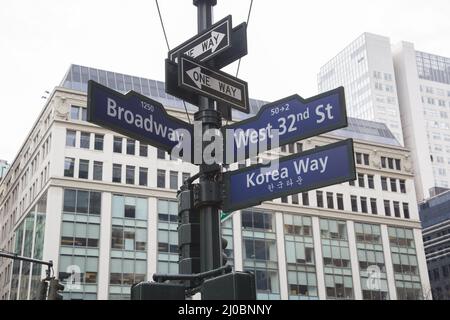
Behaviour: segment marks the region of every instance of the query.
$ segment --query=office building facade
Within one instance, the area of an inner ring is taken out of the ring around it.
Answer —
[[[433,300],[450,300],[450,190],[420,203],[419,208],[420,217],[422,222],[423,230],[423,237],[424,243]]]
[[[198,171],[194,165],[171,159],[165,152],[86,122],[86,85],[89,78],[120,91],[135,90],[163,103],[172,115],[187,121],[181,101],[165,94],[162,82],[73,65],[59,87],[55,88],[4,180],[0,183],[0,249],[35,258],[54,261],[54,274],[65,282],[64,299],[128,299],[131,284],[150,279],[154,273],[177,273],[177,214],[176,191],[185,179]],[[399,144],[384,124],[350,118],[348,128],[281,147],[280,154],[296,153],[350,137],[354,138],[358,178],[355,182],[346,183],[270,201],[256,207],[235,212],[222,224],[222,233],[228,241],[228,262],[237,270],[248,270],[255,273],[258,299],[428,299],[429,286],[415,192],[410,152]],[[30,263],[0,259],[0,299],[33,299],[39,279],[44,275],[44,268]],[[253,115],[263,102],[251,100]],[[244,117],[237,112],[234,118]]]
[[[401,42],[392,46],[389,38],[368,33],[364,33],[329,62],[322,67],[318,75],[318,85],[321,92],[339,85],[345,85],[349,114],[356,117],[386,123],[398,140],[411,150],[416,181],[417,199],[421,201],[448,189],[450,185],[450,123],[449,119],[450,105],[450,59],[415,50],[414,45],[408,42]]]

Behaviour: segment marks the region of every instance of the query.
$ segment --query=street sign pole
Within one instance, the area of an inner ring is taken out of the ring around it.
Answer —
[[[211,199],[208,201],[207,197],[202,197],[199,210],[200,220],[200,259],[201,271],[204,272],[222,267],[219,203],[214,203],[216,199]],[[195,115],[195,121],[202,121],[202,128],[203,132],[210,129],[219,129],[221,126],[221,118],[214,106],[214,101],[205,97],[199,97],[199,110]],[[212,166],[204,163],[203,154],[205,147],[205,142],[203,142],[202,149],[202,163],[200,166],[200,192],[204,194],[213,194],[210,189],[214,189],[218,185],[214,178],[220,173],[221,169],[219,166]],[[217,0],[193,0],[193,4],[197,7],[198,31],[199,33],[212,26],[212,7],[216,5]]]

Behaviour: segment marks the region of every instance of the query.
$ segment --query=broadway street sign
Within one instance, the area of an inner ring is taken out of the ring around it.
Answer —
[[[168,114],[162,104],[138,93],[131,91],[124,95],[107,87],[90,80],[88,84],[88,121],[135,139],[149,144],[162,149],[170,153],[186,135],[191,141],[193,136],[193,126]]]
[[[183,43],[169,52],[168,57],[171,61],[177,62],[177,58],[179,54],[187,55],[200,61],[207,61],[224,51],[225,51],[231,47],[231,41],[232,19],[230,15],[215,24],[206,30]]]
[[[178,71],[179,73],[178,78],[179,84],[182,88],[187,89],[201,95],[227,104],[236,109],[249,114],[249,105],[248,86],[246,82],[223,72],[216,70],[185,56],[179,56]]]
[[[349,181],[356,179],[356,175],[353,150],[353,142],[351,138],[343,141],[314,149],[280,159],[277,168],[272,168],[261,165],[257,165],[235,171],[224,173],[224,179],[225,195],[222,208],[225,213],[261,204],[262,202],[282,197]]]
[[[262,107],[256,116],[248,119],[222,128],[225,144],[225,160],[228,164],[255,156],[261,152],[307,138],[348,126],[347,121],[344,88],[340,87],[333,90],[308,99],[304,99],[298,95],[294,95]],[[278,145],[274,139],[274,130],[278,130]]]

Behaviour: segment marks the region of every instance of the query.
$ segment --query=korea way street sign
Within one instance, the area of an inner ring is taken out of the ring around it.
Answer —
[[[252,166],[235,171],[224,173],[225,196],[222,208],[225,213],[261,204],[261,202],[324,187],[357,179],[356,175],[353,150],[353,139],[348,139],[343,141],[279,159],[279,164],[276,168],[260,165]]]
[[[231,106],[236,109],[249,114],[249,107],[248,86],[246,82],[220,71],[213,69],[186,56],[179,55],[178,71],[179,75],[178,80],[181,87],[195,92],[200,95],[220,101]]]
[[[232,30],[232,19],[230,15],[215,24],[206,30],[183,43],[169,52],[168,56],[171,61],[177,62],[177,58],[180,53],[196,59],[199,61],[207,61],[224,51],[225,51],[231,47],[231,40],[230,38]]]
[[[259,153],[277,147],[334,130],[347,126],[347,120],[344,88],[341,87],[305,100],[296,94],[262,107],[256,116],[248,119],[222,128],[225,148],[225,162],[229,164],[235,162],[243,160],[251,156],[255,156]],[[278,145],[272,146],[272,140],[274,136],[274,130],[278,130]]]
[[[191,136],[187,137],[192,140],[193,134],[193,126],[168,114],[162,104],[138,93],[131,91],[124,95],[107,87],[90,80],[88,84],[88,121],[122,134],[134,139],[141,141],[162,149],[170,153],[188,133]]]

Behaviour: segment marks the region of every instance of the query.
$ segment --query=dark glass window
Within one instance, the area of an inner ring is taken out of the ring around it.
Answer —
[[[148,168],[140,167],[139,170],[139,185],[142,186],[147,186],[148,184]]]
[[[366,166],[370,165],[369,156],[368,154],[363,154],[364,165],[368,165]]]
[[[135,167],[133,166],[126,166],[126,184],[134,184],[135,182]]]
[[[381,157],[381,162],[382,168],[387,168],[386,161],[386,157]]]
[[[75,212],[76,198],[76,190],[65,189],[64,192],[64,204],[63,211],[66,212]]]
[[[390,169],[394,169],[394,159],[392,158],[387,158],[388,162],[388,168]]]
[[[294,143],[290,143],[288,146],[289,149],[289,153],[294,154],[295,152],[295,145]]]
[[[103,162],[95,161],[94,161],[93,174],[93,180],[101,181],[102,180],[103,166]]]
[[[87,108],[81,108],[81,120],[83,121],[87,121]]]
[[[99,215],[101,214],[101,193],[99,192],[92,192],[91,190],[90,194],[89,211],[90,214],[94,214]]]
[[[164,170],[157,170],[157,187],[160,188],[165,188],[166,186],[166,179],[165,174],[166,176],[166,171]]]
[[[337,194],[337,200],[338,210],[344,210],[343,195],[344,194]]]
[[[71,120],[79,120],[80,118],[80,107],[76,106],[71,106],[70,116]]]
[[[88,179],[89,169],[89,160],[84,160],[80,159],[79,164],[79,178],[82,179]]]
[[[359,187],[360,187],[364,188],[365,186],[364,178],[364,174],[358,174],[358,181]]]
[[[282,198],[281,196],[281,202],[284,203],[288,203],[288,197],[287,196],[283,196]]]
[[[323,196],[323,192],[321,191],[316,191],[317,206],[320,207],[324,208]]]
[[[112,181],[117,183],[121,183],[121,173],[122,165],[120,164],[113,164],[113,174]]]
[[[297,153],[299,153],[303,151],[303,144],[302,143],[298,143],[296,144],[297,148]]]
[[[67,130],[66,133],[66,146],[75,147],[76,145],[76,131],[71,130]]]
[[[367,213],[368,212],[367,199],[366,197],[361,197],[361,210],[363,213]]]
[[[90,133],[82,132],[81,131],[80,140],[80,148],[89,149],[90,145]]]
[[[360,153],[356,153],[356,163],[358,164],[362,164],[362,154]]]
[[[95,140],[94,149],[99,151],[103,151],[104,137],[104,136],[99,134],[95,134]]]
[[[84,191],[78,190],[77,193],[77,198],[76,209],[77,213],[88,213],[89,193],[88,191]]]
[[[125,208],[124,215],[125,218],[135,218],[136,208],[134,205],[131,205],[125,204]]]
[[[405,219],[410,219],[409,207],[408,203],[403,203],[403,214]]]
[[[400,214],[400,207],[399,202],[395,201],[393,202],[394,206],[394,211],[395,217],[401,218],[399,217],[401,217]]]
[[[166,153],[164,150],[157,148],[157,158],[159,159],[163,159],[164,161]]]
[[[357,212],[358,210],[357,201],[357,197],[352,195],[351,198],[351,204],[352,210],[353,212]]]
[[[375,188],[374,185],[374,176],[372,175],[368,175],[368,186],[370,189],[374,189]]]
[[[326,192],[328,193],[326,193],[327,199],[327,207],[330,209],[334,209],[333,193]]]
[[[384,200],[385,215],[387,216],[391,216],[390,201],[388,200]]]
[[[400,192],[402,193],[406,193],[406,184],[405,180],[400,180]]]
[[[292,197],[292,204],[299,204],[299,198],[298,194],[293,194]]]
[[[371,203],[371,210],[372,214],[378,214],[377,207],[377,202],[375,198],[372,198],[370,199]]]
[[[401,163],[400,159],[395,159],[395,169],[399,171],[401,170]]]
[[[388,191],[387,178],[385,177],[381,177],[381,182],[382,190],[384,191]]]
[[[393,192],[397,192],[397,186],[396,179],[392,178],[390,178],[391,190]]]
[[[178,188],[178,172],[176,171],[170,171],[170,189],[177,190]]]
[[[147,157],[148,155],[148,145],[141,143],[140,144],[139,151],[139,155],[142,157]]]
[[[302,204],[305,206],[309,206],[309,196],[308,192],[304,192],[303,194],[302,192]]]
[[[65,158],[64,175],[66,177],[74,177],[74,173],[75,159],[73,158]]]
[[[127,139],[127,154],[130,155],[135,155],[135,140],[129,139]]]
[[[113,148],[113,152],[118,153],[122,153],[122,140],[124,140],[120,137],[114,137]]]

